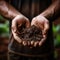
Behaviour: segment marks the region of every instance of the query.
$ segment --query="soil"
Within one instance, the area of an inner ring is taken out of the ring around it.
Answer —
[[[18,29],[19,33],[18,36],[23,40],[31,40],[29,41],[35,40],[33,41],[41,40],[43,38],[41,29],[40,29],[35,26],[34,25],[29,28],[25,28],[25,26],[23,25],[19,28]]]

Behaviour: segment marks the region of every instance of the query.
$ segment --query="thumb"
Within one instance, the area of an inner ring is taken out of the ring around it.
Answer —
[[[26,22],[25,26],[26,24],[26,28],[29,28],[30,26],[30,22],[27,18]]]
[[[17,29],[17,27],[16,20],[12,20],[12,24],[11,28],[15,33]]]
[[[44,25],[43,33],[44,35],[48,33],[47,32],[49,29],[49,22],[45,22]]]

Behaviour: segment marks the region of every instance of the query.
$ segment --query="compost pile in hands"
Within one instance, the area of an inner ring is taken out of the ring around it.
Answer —
[[[18,32],[19,30],[18,37],[19,35],[20,39],[30,41],[38,41],[36,40],[40,41],[43,37],[42,32],[43,31],[35,26],[34,25],[29,28],[25,28],[25,26],[23,24],[22,27],[21,25],[19,29],[18,27]]]

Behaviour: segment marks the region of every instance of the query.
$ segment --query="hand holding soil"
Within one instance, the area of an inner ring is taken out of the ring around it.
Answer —
[[[24,30],[24,26],[20,26],[22,27],[18,28],[18,31],[21,33],[18,33],[18,35],[22,41],[23,42],[25,42],[25,44],[23,43],[21,44],[26,45],[27,43],[27,45],[32,46],[39,46],[39,43],[43,37],[42,32],[42,30],[33,25],[34,26],[32,26],[28,28],[25,28]],[[29,43],[28,43],[28,42],[29,42]],[[29,44],[30,43],[30,45]]]
[[[12,21],[12,31],[14,32],[18,31],[17,30],[18,25],[19,27],[23,25],[25,25],[25,29],[26,28],[30,27],[30,24],[29,19],[22,15],[17,15]]]
[[[49,28],[49,24],[47,19],[41,16],[38,16],[32,19],[31,25],[30,27],[30,23],[28,19],[20,16],[16,17],[12,22],[12,32],[15,39],[16,40],[21,44],[25,46],[36,47],[37,46],[41,46],[44,42],[46,39],[46,34]]]
[[[47,35],[49,28],[49,21],[44,17],[40,15],[37,16],[32,19],[31,25],[34,25],[39,28],[42,32],[43,37],[39,43],[39,46],[42,46],[45,41],[47,37]]]

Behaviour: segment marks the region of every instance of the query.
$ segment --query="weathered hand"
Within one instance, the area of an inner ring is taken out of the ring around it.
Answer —
[[[30,27],[30,24],[29,19],[22,15],[19,15],[15,17],[12,21],[12,29],[15,33],[17,30],[18,25],[19,27],[23,25],[24,23],[25,27],[29,28],[27,27]]]
[[[47,37],[47,32],[49,28],[49,21],[44,17],[40,15],[37,16],[32,19],[31,25],[34,25],[39,28],[42,29],[43,37],[44,38],[40,41],[39,42],[39,46],[41,46],[43,44]],[[38,43],[35,45],[36,46]]]
[[[20,29],[20,25],[21,26],[24,24],[26,28],[30,27],[30,24],[29,19],[22,15],[19,15],[15,17],[12,21],[12,26],[11,30],[12,28],[12,33],[15,39],[15,41],[16,39],[18,43],[22,43],[21,42],[24,44],[22,45],[27,44],[23,42],[22,41],[18,36],[17,33],[18,30],[17,27],[18,25]]]

